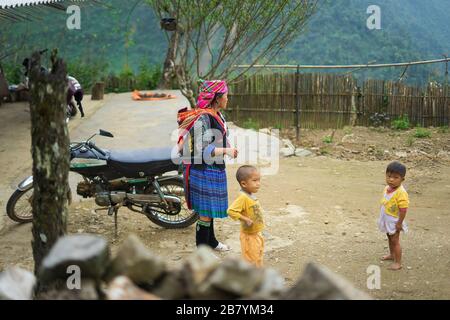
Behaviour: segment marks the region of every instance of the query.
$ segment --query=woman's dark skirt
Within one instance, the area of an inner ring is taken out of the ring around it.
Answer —
[[[211,166],[209,166],[204,169],[195,169],[191,167],[189,177],[189,195],[192,207],[195,212],[201,216],[213,218],[223,218],[227,217],[228,201],[226,170]]]

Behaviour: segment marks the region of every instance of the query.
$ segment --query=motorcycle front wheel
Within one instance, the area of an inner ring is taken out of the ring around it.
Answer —
[[[161,208],[148,207],[144,212],[148,219],[160,226],[169,229],[174,229],[185,228],[191,225],[197,221],[199,215],[188,209],[185,197],[183,181],[180,179],[173,178],[175,179],[164,180],[159,182],[160,188],[163,193],[164,194],[178,197],[182,202],[174,208],[170,212]],[[157,192],[153,189],[148,191],[151,192]]]
[[[23,191],[17,190],[12,194],[7,203],[6,211],[9,218],[16,222],[23,223],[27,223],[32,222],[33,218],[32,210],[33,188]]]

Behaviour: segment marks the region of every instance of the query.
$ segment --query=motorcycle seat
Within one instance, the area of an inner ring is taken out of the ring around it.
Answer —
[[[122,176],[130,178],[156,175],[160,175],[172,171],[178,170],[177,156],[172,159],[172,154],[173,148],[169,147],[163,148],[154,148],[134,150],[115,151],[113,150],[110,151],[109,163],[118,176]]]
[[[165,147],[161,148],[152,148],[132,150],[110,150],[110,160],[114,162],[126,164],[148,164],[153,162],[157,162],[171,160],[172,151],[172,147]]]

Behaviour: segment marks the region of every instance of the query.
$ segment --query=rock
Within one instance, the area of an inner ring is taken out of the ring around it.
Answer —
[[[106,276],[106,280],[109,281],[120,275],[126,276],[137,284],[146,284],[154,282],[166,272],[166,263],[158,256],[154,254],[134,235],[130,235],[123,243],[114,259],[111,262]]]
[[[289,157],[295,155],[295,149],[287,148],[281,148],[280,151],[280,155],[284,157]]]
[[[33,291],[36,281],[35,275],[30,272],[17,267],[13,267],[6,270],[0,274],[0,300],[31,300],[33,295]]]
[[[285,289],[285,280],[275,269],[271,268],[262,269],[264,273],[263,278],[261,285],[259,286],[254,294],[252,294],[251,299],[276,299]]]
[[[295,146],[294,145],[291,141],[292,140],[286,139],[282,139],[282,144],[283,142],[284,147],[295,150]]]
[[[294,286],[281,295],[281,299],[302,300],[368,300],[372,298],[367,294],[357,289],[349,282],[325,267],[314,263],[309,263],[306,267],[304,274]]]
[[[314,154],[310,151],[305,149],[300,149],[302,148],[295,150],[295,156],[300,157],[307,157],[312,155]]]
[[[182,277],[181,273],[177,271],[172,271],[174,272],[167,273],[156,285],[151,291],[153,294],[164,299],[172,300],[185,298],[188,294],[187,289]]]
[[[141,289],[134,285],[130,279],[125,276],[119,276],[111,281],[108,288],[106,290],[106,299],[109,300],[160,300],[160,298]]]
[[[405,158],[407,157],[407,153],[402,151],[398,151],[400,152],[395,152],[395,156],[398,158]]]
[[[227,259],[212,273],[208,279],[199,286],[198,292],[200,297],[207,298],[215,288],[220,292],[224,292],[236,297],[249,297],[262,283],[264,276],[264,272],[261,268],[257,268],[242,259]]]
[[[98,285],[96,280],[88,279],[81,279],[80,288],[68,289],[66,283],[63,282],[59,284],[59,288],[53,288],[47,291],[39,293],[36,299],[41,300],[99,300],[100,298],[98,291]]]
[[[353,143],[355,142],[353,138],[354,138],[354,134],[347,134],[346,136],[345,134],[341,140],[342,143]]]
[[[219,258],[215,255],[212,249],[208,246],[202,245],[192,254],[187,257],[184,263],[183,268],[184,272],[182,277],[186,278],[189,282],[193,282],[194,285],[197,285],[204,281],[207,277],[215,268],[219,266],[220,262]]]
[[[449,152],[442,150],[438,152],[437,157],[444,158],[448,158],[450,154],[450,152]]]
[[[296,149],[292,142],[288,139],[282,139],[282,142],[283,146],[280,150],[280,155],[284,157],[289,157],[294,155],[295,153],[295,149]]]
[[[182,266],[182,278],[186,286],[189,296],[192,297],[198,296],[198,288],[207,278],[220,264],[220,259],[215,255],[213,250],[209,246],[201,245],[190,255],[186,258]],[[213,299],[216,295],[219,299],[224,296],[221,292],[216,293],[215,291],[209,293],[209,297],[206,299]],[[224,299],[229,297],[227,295]]]
[[[68,269],[71,266],[76,266],[80,268],[82,278],[100,279],[103,275],[109,262],[110,252],[108,244],[106,240],[98,236],[86,234],[78,234],[76,235],[71,235],[60,238],[47,255],[42,262],[39,272],[39,278],[42,284],[47,284],[52,281],[59,279],[65,281],[68,277],[70,273]]]

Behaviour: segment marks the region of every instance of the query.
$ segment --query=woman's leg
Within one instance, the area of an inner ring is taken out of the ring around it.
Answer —
[[[217,247],[219,243],[215,236],[214,227],[214,219],[211,219],[211,223],[209,237],[208,243],[212,248],[216,248]]]
[[[209,245],[210,240],[211,226],[212,219],[208,217],[202,216],[200,216],[196,226],[196,244],[197,246],[204,245]]]

